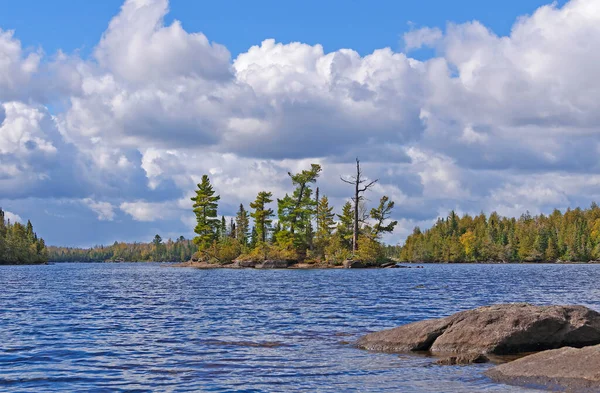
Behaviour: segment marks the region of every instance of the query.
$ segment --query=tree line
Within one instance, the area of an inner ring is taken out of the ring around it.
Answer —
[[[30,221],[25,225],[18,222],[12,223],[6,219],[4,211],[0,207],[0,264],[28,264],[43,263],[47,262],[48,258],[47,250],[43,239],[37,236]]]
[[[600,260],[600,208],[593,202],[589,209],[569,209],[564,213],[556,209],[549,215],[542,214],[533,216],[528,212],[517,218],[502,217],[495,212],[487,216],[482,213],[474,217],[467,215],[460,217],[453,211],[445,218],[439,219],[433,227],[423,232],[417,227],[407,239],[400,251],[400,261],[431,262],[552,262],[559,261],[586,262]]]
[[[392,232],[397,223],[389,219],[395,203],[384,195],[372,210],[367,209],[364,193],[378,181],[368,181],[362,173],[358,158],[356,164],[356,175],[342,180],[354,186],[353,195],[342,207],[340,214],[336,214],[327,196],[321,195],[316,184],[323,168],[317,164],[311,164],[310,168],[297,173],[287,173],[294,191],[276,199],[270,191],[260,191],[247,208],[241,203],[235,216],[228,223],[224,216],[218,217],[218,205],[220,198],[207,175],[203,176],[192,199],[196,222],[194,243],[199,247],[193,258],[198,260],[224,264],[236,259],[245,260],[256,260],[277,259],[293,261],[341,263],[345,260],[354,258],[373,265],[386,259],[386,250],[380,242],[382,235]]]
[[[112,245],[108,246],[98,246],[87,248],[56,247],[52,246],[48,247],[48,253],[50,261],[63,262],[137,262],[146,261],[169,262],[181,262],[190,260],[191,256],[197,249],[196,245],[190,240],[186,239],[182,236],[175,240],[169,239],[164,242],[162,238],[158,233],[150,243],[132,243],[116,242]]]

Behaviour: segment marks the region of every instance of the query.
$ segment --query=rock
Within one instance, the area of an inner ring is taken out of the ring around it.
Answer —
[[[253,261],[243,261],[239,260],[241,261],[234,261],[233,265],[231,265],[231,267],[238,268],[255,268],[258,263],[259,262]]]
[[[463,355],[451,356],[439,359],[435,364],[442,365],[464,365],[478,363],[485,363],[489,362],[489,358],[482,354],[465,354]]]
[[[344,269],[345,268],[366,268],[366,266],[362,261],[348,260],[347,260],[343,262]]]
[[[515,385],[535,385],[567,392],[600,392],[600,346],[591,346],[580,349],[568,347],[540,352],[496,367],[487,371],[486,375],[497,382]]]
[[[369,334],[361,338],[357,343],[360,348],[377,351],[390,352],[427,351],[444,354],[464,354],[468,353],[506,355],[531,352],[570,346],[579,347],[600,344],[600,314],[583,306],[537,306],[526,304],[506,304],[478,308],[461,312],[445,318],[418,322],[379,332]]]
[[[288,261],[280,260],[267,260],[260,264],[259,264],[255,266],[256,268],[269,269],[281,269],[288,268],[289,264],[289,262]]]

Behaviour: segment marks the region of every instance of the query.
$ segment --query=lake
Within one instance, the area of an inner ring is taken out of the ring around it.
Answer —
[[[351,343],[365,333],[427,318],[442,317],[461,310],[494,303],[527,301],[538,304],[582,304],[600,311],[600,265],[425,265],[423,269],[333,270],[200,270],[188,268],[168,268],[153,263],[89,264],[56,264],[45,266],[0,266],[0,392],[102,392],[191,391],[222,392],[532,392],[536,390],[497,385],[481,374],[491,365],[453,367],[433,365],[434,359],[422,356],[379,354],[358,350]]]

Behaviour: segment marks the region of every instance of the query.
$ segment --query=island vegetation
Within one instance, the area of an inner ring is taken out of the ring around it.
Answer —
[[[342,206],[341,214],[336,214],[327,196],[321,195],[316,184],[322,170],[321,165],[313,164],[309,168],[298,173],[288,173],[293,192],[276,199],[270,191],[260,191],[248,205],[240,204],[236,216],[229,221],[218,215],[218,205],[220,198],[207,175],[203,176],[192,199],[197,222],[194,241],[198,248],[192,259],[196,261],[225,265],[235,261],[254,261],[277,260],[315,264],[341,265],[346,260],[356,259],[367,265],[377,265],[388,260],[386,250],[381,241],[382,235],[393,231],[398,221],[389,220],[395,203],[384,195],[377,205],[368,210],[364,194],[377,180],[367,181],[362,172],[358,158],[356,163],[357,175],[341,180],[354,186],[353,197]]]
[[[44,240],[36,235],[29,220],[25,226],[18,222],[13,223],[5,217],[4,211],[0,207],[0,264],[39,264],[46,263],[48,259],[47,251]]]
[[[440,218],[433,227],[423,232],[417,227],[407,239],[400,251],[400,260],[408,262],[554,262],[558,261],[579,262],[600,261],[600,208],[595,202],[587,209],[568,209],[565,213],[555,209],[550,215],[541,214],[533,217],[528,211],[519,218],[502,217],[495,212],[487,216],[483,213],[473,217],[467,214],[460,217],[453,211],[445,218]]]
[[[190,240],[186,239],[182,236],[175,240],[169,239],[164,242],[162,238],[158,233],[150,243],[132,243],[116,242],[112,245],[108,246],[97,246],[89,248],[56,247],[52,246],[48,246],[48,253],[50,261],[61,262],[140,262],[146,261],[167,262],[182,262],[190,260],[191,256],[197,249],[196,245]]]

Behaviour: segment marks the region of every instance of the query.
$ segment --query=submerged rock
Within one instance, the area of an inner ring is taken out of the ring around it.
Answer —
[[[505,304],[483,307],[458,313],[445,318],[417,322],[391,329],[366,335],[357,342],[358,347],[369,350],[387,352],[429,351],[433,353],[450,354],[448,353],[464,354],[468,353],[505,355],[532,352],[569,346],[579,347],[600,344],[600,314],[583,306],[537,306],[526,304]]]
[[[570,392],[600,392],[600,346],[591,346],[580,349],[568,347],[540,352],[496,367],[487,371],[486,375],[498,382],[516,385],[537,385],[552,389]]]

